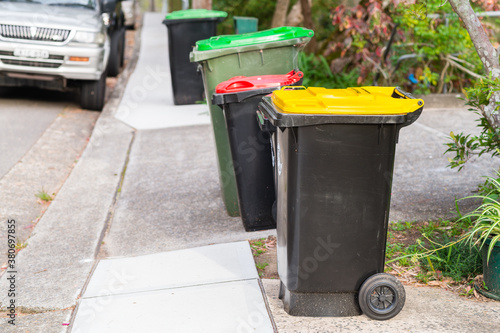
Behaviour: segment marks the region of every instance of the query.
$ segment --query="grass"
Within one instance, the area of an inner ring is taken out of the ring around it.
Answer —
[[[46,192],[42,186],[42,190],[35,194],[36,197],[45,202],[51,202],[54,198],[54,193],[51,195]]]
[[[15,246],[15,250],[18,251],[19,251],[27,247],[28,245],[28,243],[26,242],[17,241],[16,245]]]
[[[260,238],[262,239],[250,241],[250,244],[252,251],[254,257],[257,257],[266,252],[267,250],[265,246],[265,242],[266,238]]]
[[[270,263],[259,263],[261,264],[256,264],[256,268],[258,269],[258,273],[260,277],[263,277],[265,268],[270,265],[268,264]]]
[[[434,280],[438,281],[449,278],[456,282],[469,281],[482,272],[482,263],[480,251],[476,248],[471,249],[469,245],[459,242],[434,252],[424,258],[423,255],[431,250],[435,250],[451,242],[456,242],[471,227],[471,222],[466,220],[453,221],[449,220],[439,220],[421,223],[409,222],[394,222],[389,225],[388,237],[386,249],[386,260],[388,272],[394,269],[407,271],[411,270],[414,277],[418,282],[426,284]]]

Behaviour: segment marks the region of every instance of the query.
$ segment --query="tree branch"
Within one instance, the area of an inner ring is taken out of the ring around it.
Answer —
[[[492,78],[496,78],[500,77],[500,66],[498,53],[491,43],[483,27],[476,14],[473,10],[468,0],[449,0],[450,3],[455,12],[460,16],[469,34],[479,56],[484,66],[487,75],[492,75]]]

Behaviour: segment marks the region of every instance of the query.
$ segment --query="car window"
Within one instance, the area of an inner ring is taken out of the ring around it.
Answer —
[[[95,0],[0,0],[0,2],[18,2],[31,3],[35,3],[53,6],[58,6],[79,7],[84,7],[92,9],[95,9],[97,5]]]

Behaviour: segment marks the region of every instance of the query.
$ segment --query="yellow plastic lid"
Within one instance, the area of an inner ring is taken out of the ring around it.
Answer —
[[[272,101],[275,107],[279,108],[279,112],[292,114],[351,115],[404,115],[415,111],[423,107],[424,103],[423,99],[415,99],[410,95],[403,92],[395,87],[361,87],[342,89],[329,89],[318,87],[312,87],[305,89],[296,89],[297,87],[284,87],[280,90],[274,91],[272,95]]]

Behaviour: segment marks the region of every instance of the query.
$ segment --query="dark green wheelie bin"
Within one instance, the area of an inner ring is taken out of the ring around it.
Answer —
[[[217,36],[197,42],[190,55],[191,61],[199,64],[202,73],[207,102],[211,100],[216,87],[220,83],[236,76],[246,76],[278,74],[285,74],[298,67],[298,54],[315,34],[312,30],[299,27],[281,27],[253,33],[234,35]],[[239,216],[239,209],[236,184],[229,143],[223,112],[219,106],[210,104],[210,114],[213,128],[218,160],[218,169],[223,199],[227,211],[230,216]]]

